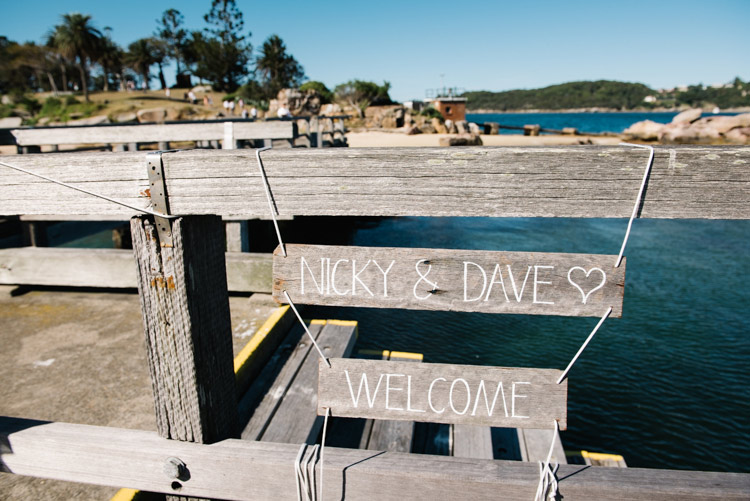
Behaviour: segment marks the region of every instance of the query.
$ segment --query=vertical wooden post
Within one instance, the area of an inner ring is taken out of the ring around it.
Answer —
[[[41,221],[21,221],[22,231],[23,246],[44,247],[48,247],[47,230],[47,222]]]
[[[224,122],[224,137],[222,143],[222,149],[237,149],[237,142],[234,136],[233,126],[233,122]]]
[[[232,352],[231,326],[226,279],[223,234],[220,216],[194,216],[175,219],[172,223],[173,247],[161,247],[155,225],[147,216],[131,218],[131,230],[137,266],[138,286],[142,310],[158,431],[164,438],[203,443],[209,443],[239,436]]]
[[[320,148],[320,127],[319,120],[318,116],[312,116],[309,123],[309,127],[310,147],[315,148]]]
[[[248,221],[229,221],[225,222],[226,242],[226,250],[229,252],[249,252],[249,244]]]

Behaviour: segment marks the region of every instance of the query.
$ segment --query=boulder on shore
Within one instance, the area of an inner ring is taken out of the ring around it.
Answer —
[[[166,120],[167,112],[165,108],[151,108],[147,109],[138,110],[137,115],[138,121],[141,123],[162,123]]]
[[[109,119],[106,115],[99,115],[101,116],[96,116],[74,120],[68,121],[66,125],[77,125],[81,126],[86,125],[95,125],[111,123]]]
[[[699,108],[693,108],[687,110],[680,113],[674,117],[671,123],[676,124],[690,123],[694,122],[700,118],[702,114],[702,110]]]
[[[440,146],[481,146],[483,143],[479,135],[469,134],[460,134],[456,136],[440,138]]]
[[[637,139],[649,141],[654,140],[658,140],[665,126],[666,125],[649,120],[644,121],[638,122],[625,129],[624,134],[631,139]]]
[[[124,113],[120,113],[113,118],[116,123],[132,123],[138,121],[138,117],[136,113],[132,112],[128,112]]]

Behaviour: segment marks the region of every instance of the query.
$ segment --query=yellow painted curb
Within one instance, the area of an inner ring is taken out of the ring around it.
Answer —
[[[397,358],[414,360],[423,361],[423,354],[419,353],[401,352],[395,351],[390,352],[390,359]]]
[[[607,461],[605,460],[614,461],[624,461],[623,455],[615,454],[599,453],[582,450],[581,453],[582,457],[594,460],[601,461]]]
[[[110,501],[132,501],[139,492],[137,489],[122,488],[112,497]]]
[[[275,309],[272,313],[235,358],[234,361],[234,371],[237,375],[242,367],[251,357],[260,344],[264,341],[267,335],[271,332],[274,327],[284,316],[290,307],[287,305]]]

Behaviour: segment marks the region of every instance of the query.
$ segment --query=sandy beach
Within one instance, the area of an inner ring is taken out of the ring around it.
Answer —
[[[373,131],[355,132],[349,131],[346,135],[349,146],[355,148],[378,147],[440,147],[440,138],[450,137],[450,134],[427,134],[407,135],[402,133]],[[548,146],[586,144],[609,145],[615,145],[622,141],[619,137],[601,136],[545,135],[536,136],[512,135],[482,135],[481,138],[484,146]]]

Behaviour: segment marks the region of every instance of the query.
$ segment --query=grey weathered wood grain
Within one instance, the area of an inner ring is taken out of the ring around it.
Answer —
[[[569,147],[493,148],[288,149],[263,152],[263,163],[280,215],[465,216],[496,217],[630,217],[648,156],[648,151],[627,147],[573,146]],[[657,147],[653,167],[642,205],[641,218],[701,218],[750,219],[750,148],[738,146],[691,146],[673,148]],[[267,202],[252,150],[216,151],[194,150],[163,154],[171,210],[176,214],[214,214],[252,218],[268,214]],[[148,204],[144,152],[57,154],[0,157],[0,160],[85,187],[145,208]],[[0,214],[112,214],[133,215],[132,211],[0,166]]]
[[[559,464],[567,464],[567,459],[564,451],[559,433],[552,429],[518,429],[517,432],[520,452],[521,451],[521,460],[531,462],[546,461],[552,441],[553,435],[555,438],[555,443],[553,447],[552,460]]]
[[[254,139],[287,139],[292,137],[292,124],[288,122],[275,121],[271,122],[250,122],[153,124],[95,127],[60,127],[17,129],[11,131],[18,145],[26,146],[33,145],[86,144],[110,143],[116,144],[182,141],[225,140],[225,123],[232,123],[232,135],[235,140]]]
[[[491,432],[491,428],[486,426],[477,426],[458,424],[453,424],[453,457],[485,459],[493,459],[494,455]]]
[[[355,306],[409,309],[600,317],[612,306],[612,317],[621,317],[625,277],[625,260],[618,269],[614,267],[616,256],[585,254],[562,254],[433,249],[306,245],[286,244],[286,258],[278,247],[274,253],[274,299],[285,302],[285,289],[296,303],[338,306]]]
[[[379,419],[377,420],[372,420],[372,424],[369,428],[369,439],[366,448],[370,450],[382,450],[396,452],[411,452],[415,423],[412,421],[391,420]],[[400,357],[389,352],[388,360],[405,362],[406,363],[418,363],[422,360],[415,358]]]
[[[318,362],[320,358],[317,350],[311,349],[295,375],[294,382],[287,389],[271,420],[262,435],[261,440],[269,442],[315,444],[323,424],[323,417],[316,416],[318,377]],[[333,321],[327,321],[316,340],[326,357],[347,357],[352,351],[356,338],[356,324],[349,322],[340,324]]]
[[[153,432],[0,417],[0,470],[39,477],[104,485],[131,487],[147,491],[226,499],[249,500],[294,499],[297,494],[293,467],[300,445],[234,440],[226,440],[209,446],[161,439]],[[515,461],[495,461],[360,450],[325,448],[323,499],[372,499],[373,495],[384,501],[411,499],[453,500],[460,499],[533,499],[539,478],[538,464]],[[562,464],[558,473],[560,496],[567,501],[611,499],[623,500],[746,500],[750,484],[750,474],[660,470],[633,468],[597,468]],[[191,472],[191,478],[172,488],[172,481],[163,474],[163,465],[167,457],[179,457]]]
[[[207,443],[239,436],[231,335],[231,327],[223,246],[221,219],[215,215],[174,219],[172,225],[173,247],[161,247],[154,225],[145,217],[133,218],[131,222],[139,291],[154,399],[158,432],[162,437],[179,440]]]
[[[416,364],[400,362],[353,359],[331,359],[332,368],[320,364],[318,394],[318,414],[323,415],[327,406],[333,416],[404,420],[426,422],[472,424],[506,427],[552,428],[556,419],[562,429],[566,429],[567,407],[567,383],[555,384],[562,371],[550,369],[509,368],[445,364]],[[368,398],[364,385],[363,374],[367,374],[366,379],[370,393]],[[515,383],[517,399],[512,397]],[[454,387],[452,406],[450,389]],[[494,396],[497,392],[498,397],[493,407]],[[393,382],[388,379],[387,374],[392,374]]]
[[[0,249],[0,284],[64,286],[108,288],[136,288],[137,284],[132,250],[109,249],[41,248],[29,247]],[[228,291],[239,292],[256,292],[271,293],[272,267],[270,254],[250,253],[225,253]]]
[[[298,339],[294,348],[266,393],[258,405],[253,411],[247,424],[241,434],[241,438],[248,440],[261,440],[262,436],[271,420],[274,416],[284,396],[294,381],[300,367],[313,347],[308,338],[302,334],[303,328],[298,325],[292,328],[298,332],[289,334],[294,339]],[[325,323],[313,322],[308,327],[313,337],[317,338]]]

